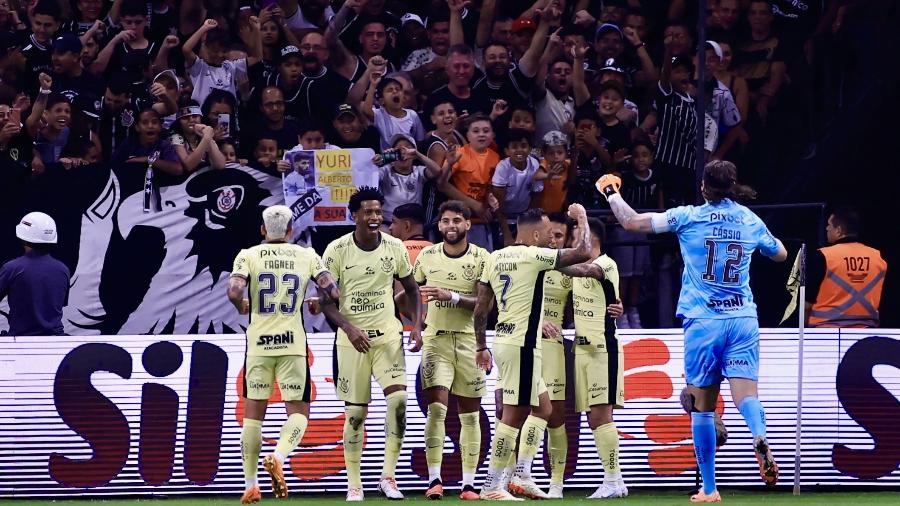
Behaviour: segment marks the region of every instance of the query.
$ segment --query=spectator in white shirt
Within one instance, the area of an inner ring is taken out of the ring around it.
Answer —
[[[231,38],[226,30],[219,28],[215,20],[207,19],[196,33],[191,35],[182,47],[186,70],[193,84],[192,99],[202,104],[212,90],[217,89],[226,91],[237,97],[238,83],[248,81],[247,69],[262,59],[261,44],[255,44],[249,50],[247,58],[235,60],[226,60]],[[250,22],[253,40],[259,40],[259,21],[254,16]],[[203,38],[202,56],[198,57],[194,49]]]
[[[441,173],[441,167],[417,150],[415,140],[406,134],[396,134],[391,140],[389,149],[373,158],[373,163],[379,167],[379,188],[385,198],[385,202],[382,208],[385,223],[389,224],[392,219],[393,210],[401,205],[411,203],[422,204],[424,188],[426,181],[436,179]],[[385,163],[386,158],[396,159],[390,163]]]
[[[425,139],[425,131],[418,115],[414,110],[403,107],[404,99],[404,91],[402,82],[392,77],[377,77],[374,79],[375,86],[370,86],[361,107],[361,111],[369,121],[373,121],[380,134],[380,144],[382,149],[386,149],[392,146],[391,140],[398,134],[410,135],[416,142]],[[373,107],[376,97],[380,99],[381,107]]]

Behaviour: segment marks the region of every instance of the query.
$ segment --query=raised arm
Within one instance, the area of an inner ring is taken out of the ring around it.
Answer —
[[[590,92],[585,79],[584,63],[585,57],[589,48],[585,45],[580,47],[572,47],[573,64],[572,79],[575,102],[576,107],[583,105],[591,99]]]
[[[449,25],[449,42],[451,46],[453,45],[465,43],[465,37],[462,22],[462,11],[468,2],[465,0],[447,0],[447,4],[450,12]]]
[[[534,81],[534,87],[533,96],[537,99],[542,99],[546,93],[546,80],[550,65],[553,60],[562,47],[562,40],[557,31],[550,35],[549,40],[540,59]]]
[[[92,74],[99,75],[104,73],[115,50],[116,45],[122,42],[127,42],[136,38],[135,32],[128,30],[123,30],[115,35],[109,42],[100,52],[95,60],[91,65],[89,70]]]
[[[152,71],[155,75],[170,67],[169,66],[168,62],[171,50],[178,46],[179,42],[180,42],[177,36],[171,35],[167,35],[164,39],[157,54],[152,66]]]
[[[607,200],[616,218],[625,230],[643,233],[659,233],[668,231],[668,227],[665,213],[638,213],[618,194],[621,187],[621,180],[618,176],[607,174],[597,180],[596,187]]]
[[[434,179],[439,178],[442,174],[442,169],[440,165],[417,150],[413,148],[403,148],[402,151],[403,158],[413,158],[419,161],[423,165],[425,166],[425,174],[428,179]]]
[[[184,43],[181,49],[184,57],[186,68],[190,67],[195,63],[198,58],[197,54],[193,50],[201,40],[204,34],[218,26],[218,23],[212,19],[207,19]]]
[[[381,75],[376,75],[374,78],[370,77],[369,81],[369,85],[366,91],[365,98],[360,105],[360,111],[370,123],[374,120],[374,103],[377,86],[381,79]],[[369,63],[366,73],[371,73],[370,71],[374,57]]]
[[[555,7],[547,7],[541,13],[540,22],[532,38],[530,45],[518,62],[519,69],[525,77],[533,78],[537,73],[538,69],[551,25],[559,23],[561,14],[559,10]],[[554,33],[558,33],[559,29]]]
[[[496,10],[496,0],[484,0],[481,7],[479,19],[476,30],[475,43],[476,47],[483,48],[490,42],[490,38],[492,31],[494,18]]]
[[[26,132],[32,140],[35,140],[40,127],[40,121],[43,113],[46,107],[47,100],[52,88],[52,79],[48,74],[41,72],[38,78],[40,85],[40,91],[33,106],[30,114],[25,122]]]
[[[588,261],[592,252],[592,248],[590,234],[590,230],[587,221],[586,209],[580,204],[570,204],[568,211],[569,217],[577,220],[577,234],[575,238],[575,246],[571,248],[566,248],[559,250],[556,263],[556,269],[570,266]]]
[[[346,0],[338,12],[329,22],[324,35],[330,54],[330,63],[333,68],[337,68],[341,67],[354,56],[346,47],[340,39],[340,32],[346,25],[350,17],[358,13],[362,6],[363,0]]]

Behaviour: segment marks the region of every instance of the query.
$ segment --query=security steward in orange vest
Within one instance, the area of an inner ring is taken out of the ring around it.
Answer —
[[[826,229],[828,246],[819,249],[809,259],[807,273],[806,309],[807,325],[813,327],[827,327],[858,328],[877,327],[879,323],[879,308],[887,265],[879,251],[859,242],[860,217],[858,212],[850,208],[838,208],[830,215]]]

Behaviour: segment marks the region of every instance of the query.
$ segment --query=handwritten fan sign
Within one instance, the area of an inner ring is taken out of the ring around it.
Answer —
[[[378,170],[372,162],[374,151],[367,148],[354,149],[292,150],[285,153],[284,160],[290,162],[292,171],[283,176],[283,186],[286,204],[293,210],[295,229],[300,230],[313,226],[353,225],[347,208],[350,198],[360,186],[378,186]]]

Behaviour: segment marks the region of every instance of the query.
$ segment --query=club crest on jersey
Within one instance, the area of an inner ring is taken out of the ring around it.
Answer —
[[[391,273],[393,270],[393,260],[389,257],[381,257],[381,268],[383,272],[387,273]]]
[[[134,122],[134,118],[133,114],[131,110],[126,109],[122,113],[120,117],[120,121],[123,126],[127,128],[127,127],[131,127]]]
[[[476,278],[475,267],[473,264],[465,264],[463,267],[463,278],[468,281],[472,281]]]
[[[236,203],[236,196],[234,192],[231,188],[223,188],[218,197],[216,202],[218,210],[222,213],[226,213],[232,210]]]
[[[572,278],[571,278],[567,276],[563,276],[560,282],[561,286],[565,289],[571,289],[572,287]]]
[[[591,288],[592,285],[591,280],[590,278],[581,278],[581,282],[583,287],[587,289]]]
[[[338,387],[341,392],[345,393],[345,394],[349,392],[349,380],[346,378],[338,378]]]
[[[422,376],[427,379],[431,379],[434,375],[435,369],[435,362],[428,361],[423,364],[422,369]]]

